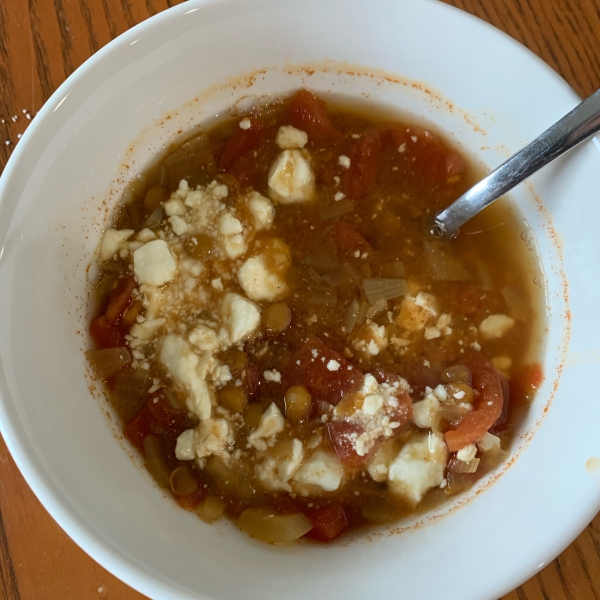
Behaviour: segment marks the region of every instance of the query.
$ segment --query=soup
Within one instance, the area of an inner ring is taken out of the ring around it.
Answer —
[[[129,188],[112,228],[105,232],[100,249],[101,272],[93,290],[98,308],[89,328],[94,347],[87,355],[122,423],[124,435],[141,454],[158,485],[170,492],[180,505],[210,523],[226,515],[252,537],[275,544],[304,538],[326,543],[355,528],[394,521],[437,504],[466,489],[504,460],[520,415],[526,409],[543,377],[538,361],[542,282],[526,226],[507,204],[496,204],[474,219],[455,240],[435,240],[428,234],[433,217],[477,180],[476,168],[441,136],[420,125],[383,114],[375,107],[329,104],[305,89],[249,113],[211,126],[175,146]]]

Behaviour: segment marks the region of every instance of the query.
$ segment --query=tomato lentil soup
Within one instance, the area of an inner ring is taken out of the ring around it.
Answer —
[[[494,205],[472,220],[454,241],[433,240],[428,233],[433,215],[469,188],[478,176],[475,168],[438,133],[372,108],[328,103],[308,91],[303,90],[254,111],[207,128],[175,146],[130,187],[112,228],[105,232],[100,249],[101,271],[93,290],[98,308],[89,327],[94,348],[88,351],[89,360],[123,426],[124,436],[138,449],[157,484],[170,492],[180,505],[210,523],[226,515],[251,536],[273,544],[305,538],[327,543],[353,528],[396,521],[403,516],[437,504],[466,489],[504,460],[521,413],[526,409],[543,377],[537,359],[542,302],[541,277],[527,227],[505,202]]]

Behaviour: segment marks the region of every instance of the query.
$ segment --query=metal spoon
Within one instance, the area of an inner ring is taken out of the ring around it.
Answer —
[[[546,165],[600,130],[600,90],[598,90],[530,143],[507,160],[436,216],[430,233],[436,237],[456,237],[461,226],[494,201]]]

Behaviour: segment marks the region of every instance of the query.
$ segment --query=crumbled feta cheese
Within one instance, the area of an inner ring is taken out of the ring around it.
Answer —
[[[322,491],[331,492],[336,490],[340,487],[344,474],[344,469],[337,456],[322,450],[317,450],[310,458],[303,463],[293,477],[293,481],[297,483],[300,490],[309,493],[312,489],[317,488]]]
[[[481,345],[476,341],[475,341],[470,344],[470,347],[477,351],[480,351],[481,349]]]
[[[413,440],[405,444],[396,458],[389,467],[388,476],[388,484],[391,492],[401,496],[412,505],[417,505],[428,490],[442,484],[448,455],[446,447],[441,435],[433,433],[419,435]]]
[[[211,281],[211,286],[215,289],[219,291],[223,291],[223,284],[221,278],[216,278]]]
[[[133,255],[134,265],[134,273],[137,279],[140,284],[147,284],[159,287],[169,282],[174,276],[176,272],[176,264],[167,244],[164,240],[154,240],[144,245],[136,250]]]
[[[155,239],[156,239],[156,235],[152,230],[148,228],[144,228],[135,235],[135,239],[143,243],[146,243]]]
[[[188,230],[188,225],[184,219],[176,215],[172,215],[174,216],[170,216],[168,220],[174,233],[178,236],[184,235]]]
[[[513,326],[515,322],[513,318],[500,314],[496,314],[489,316],[483,320],[479,327],[479,331],[484,339],[496,339],[505,335]]]
[[[292,492],[292,488],[288,482],[297,471],[301,465],[304,455],[303,446],[301,441],[294,438],[291,442],[287,440],[283,443],[278,445],[269,452],[263,461],[255,466],[255,473],[258,479],[267,490],[272,491],[282,490],[283,491]]]
[[[442,314],[441,314],[436,324],[436,327],[441,330],[443,330],[447,328],[451,325],[452,321],[452,317],[448,313],[444,313]]]
[[[424,329],[427,323],[438,314],[437,307],[437,301],[435,297],[427,293],[419,292],[416,297],[408,295],[403,299],[396,322],[398,325],[409,331],[414,332]]]
[[[166,318],[155,318],[157,319],[146,320],[141,323],[135,323],[130,329],[130,334],[134,337],[143,340],[147,340],[151,339],[166,322]]]
[[[448,394],[444,385],[440,384],[439,384],[433,389],[433,393],[440,402],[445,402],[448,398]]]
[[[438,399],[431,390],[425,394],[425,396],[423,400],[413,404],[413,418],[414,422],[419,428],[428,429],[437,429],[439,421],[439,412],[441,407]]]
[[[391,464],[398,454],[397,440],[393,439],[389,439],[382,444],[368,463],[367,470],[372,479],[377,482],[382,482],[386,481],[390,464]]]
[[[219,228],[218,230],[221,235],[232,235],[243,232],[243,228],[241,222],[230,213],[224,213],[221,217],[219,221]]]
[[[374,356],[378,355],[380,351],[384,350],[388,345],[388,338],[386,329],[384,325],[379,326],[375,322],[370,321],[361,327],[353,344],[356,349],[367,354],[367,355]]]
[[[334,201],[340,201],[345,198],[345,194],[342,192],[337,192],[334,196]]]
[[[227,293],[222,304],[222,312],[228,337],[229,344],[235,344],[244,340],[257,330],[260,324],[260,311],[254,303],[243,297],[237,294],[231,293]]]
[[[104,262],[112,258],[121,248],[124,243],[134,234],[134,230],[125,229],[125,230],[108,229],[105,232],[102,239],[100,253],[100,258],[102,262]]]
[[[173,198],[164,203],[164,210],[167,217],[176,216],[180,216],[186,215],[187,209],[183,201],[179,198]]]
[[[457,459],[464,462],[469,462],[475,458],[477,453],[477,448],[475,444],[470,444],[457,451],[456,457]]]
[[[344,168],[349,169],[351,165],[351,161],[349,157],[344,155],[340,155],[338,159],[338,164]]]
[[[283,204],[290,204],[308,201],[314,198],[315,178],[306,153],[302,150],[284,150],[274,162],[269,173],[268,182],[270,194],[272,199]]]
[[[404,153],[406,150],[406,143],[403,143],[399,146],[398,151],[400,153]]]
[[[246,130],[250,129],[252,124],[249,118],[243,118],[239,123],[239,125],[240,129],[245,130]]]
[[[203,458],[215,454],[223,454],[234,441],[233,433],[229,424],[225,419],[208,419],[200,423],[196,430],[187,430],[180,435],[177,440],[175,452],[176,456],[179,460],[191,460],[194,458]]]
[[[189,429],[180,434],[176,442],[175,455],[178,460],[193,460],[195,455],[195,432],[193,429]]]
[[[188,337],[190,343],[201,351],[212,352],[218,349],[219,345],[218,337],[215,331],[209,327],[202,325],[197,325],[190,333]]]
[[[195,354],[187,341],[179,335],[169,334],[163,338],[160,351],[160,360],[172,377],[175,383],[184,387],[188,393],[187,408],[201,420],[207,420],[211,414],[211,394],[205,380],[209,364],[207,360],[201,361],[199,356]]]
[[[258,450],[266,450],[268,446],[272,445],[275,441],[276,436],[283,431],[285,424],[285,420],[281,412],[275,403],[272,403],[261,417],[258,427],[248,436],[248,443],[253,446]]]
[[[291,149],[299,149],[304,147],[308,142],[308,136],[306,132],[299,130],[292,126],[281,126],[278,131],[276,138],[276,143],[282,150]]]
[[[242,288],[249,298],[255,301],[276,301],[285,298],[290,291],[285,279],[286,272],[290,265],[290,256],[289,247],[279,240],[271,240],[279,242],[271,244],[267,251],[247,259],[238,270],[237,277]]]
[[[248,206],[254,218],[256,230],[270,229],[273,223],[275,216],[275,209],[271,201],[255,191],[251,191],[248,196]]]
[[[477,445],[481,451],[485,452],[489,452],[491,450],[500,448],[500,438],[488,432],[477,442]]]
[[[441,336],[441,332],[437,328],[433,327],[427,327],[425,330],[424,334],[424,338],[427,340],[435,339],[440,337]]]
[[[263,376],[266,382],[273,382],[280,383],[281,381],[281,373],[275,369],[271,369],[273,370],[266,370],[263,372]]]
[[[384,407],[384,398],[379,394],[373,394],[365,397],[363,402],[362,411],[367,415],[373,416],[380,410]]]
[[[340,367],[341,366],[339,362],[333,359],[332,359],[328,361],[327,365],[327,369],[330,371],[337,371]]]

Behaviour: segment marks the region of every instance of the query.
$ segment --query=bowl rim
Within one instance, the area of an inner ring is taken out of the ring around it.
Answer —
[[[0,395],[0,431],[15,463],[29,486],[44,507],[58,524],[77,545],[108,571],[138,591],[151,597],[175,597],[172,583],[147,570],[135,557],[126,555],[97,529],[83,519],[74,506],[51,486],[43,467],[34,461],[8,415],[5,404],[10,403],[10,397],[2,391]],[[82,76],[143,34],[163,22],[177,20],[192,12],[214,5],[235,5],[242,12],[252,10],[252,4],[241,0],[189,0],[188,2],[171,7],[136,25],[109,42],[78,67],[53,93],[34,118],[10,157],[0,178],[0,205],[2,203],[7,181],[14,177],[19,167],[21,158],[37,131],[51,114],[58,108]],[[513,569],[504,586],[494,591],[497,596],[507,593],[536,573],[574,540],[600,509],[600,488],[597,497],[589,499],[586,509],[581,511],[557,532],[555,545],[542,550],[518,570]],[[474,26],[486,29],[488,35],[494,36],[533,58],[538,68],[577,103],[582,99],[556,71],[531,51],[504,32],[473,15],[453,6],[434,0],[419,0],[423,4],[435,5],[436,10],[461,13],[461,18],[473,21]],[[303,0],[259,0],[262,8],[276,6],[297,4]],[[191,597],[182,589],[180,598]],[[199,592],[193,598],[209,598]]]

